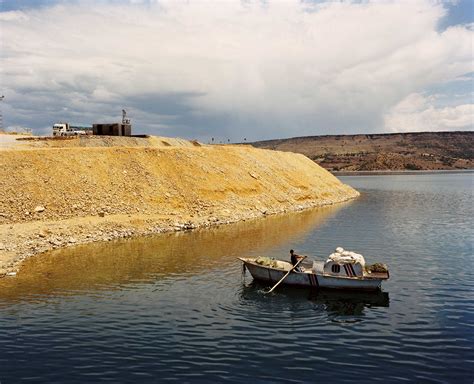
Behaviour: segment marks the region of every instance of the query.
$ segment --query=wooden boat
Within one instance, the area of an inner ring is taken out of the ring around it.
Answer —
[[[362,256],[351,252],[345,251],[341,248],[337,248],[336,253],[330,255],[326,261],[315,261],[311,264],[304,264],[300,271],[295,270],[291,271],[281,284],[304,287],[338,289],[359,290],[380,290],[382,281],[389,279],[389,274],[388,269],[385,265],[377,264],[378,268],[365,267],[365,261]],[[293,265],[287,261],[275,260],[267,258],[258,257],[256,258],[239,258],[244,264],[244,268],[248,269],[254,279],[271,283],[276,283],[280,280],[292,269]]]

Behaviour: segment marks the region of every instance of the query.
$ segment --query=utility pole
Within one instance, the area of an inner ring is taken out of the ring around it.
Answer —
[[[3,131],[3,116],[1,106],[0,107],[0,131]],[[3,95],[1,96],[0,97],[0,101],[3,101],[5,96]]]
[[[124,109],[122,109],[122,124],[130,124],[130,120],[131,119],[127,118],[126,110]]]

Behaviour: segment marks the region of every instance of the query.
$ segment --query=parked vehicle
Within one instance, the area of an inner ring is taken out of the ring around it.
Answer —
[[[71,127],[69,123],[62,122],[58,122],[60,123],[55,123],[53,126],[53,136],[71,136],[86,135],[87,133],[86,131],[72,126]]]

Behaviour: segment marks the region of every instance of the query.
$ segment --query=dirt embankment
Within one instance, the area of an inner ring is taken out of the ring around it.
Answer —
[[[81,145],[78,138],[75,145],[58,145],[59,141],[50,142],[19,149],[0,150],[0,274],[16,268],[19,262],[26,257],[54,248],[88,242],[177,230],[182,230],[233,222],[283,212],[336,203],[356,197],[358,193],[304,156],[291,153],[262,150],[246,146],[203,146],[198,143],[147,138],[136,146],[124,146]]]

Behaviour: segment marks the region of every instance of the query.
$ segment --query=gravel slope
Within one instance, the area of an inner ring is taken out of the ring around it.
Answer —
[[[26,257],[54,248],[95,241],[106,241],[115,238],[210,226],[273,214],[341,202],[358,196],[358,192],[346,185],[303,155],[257,149],[247,146],[206,146],[182,140],[162,145],[160,138],[149,138],[146,146],[87,146],[77,146],[0,150],[0,275],[16,268],[19,262]]]

